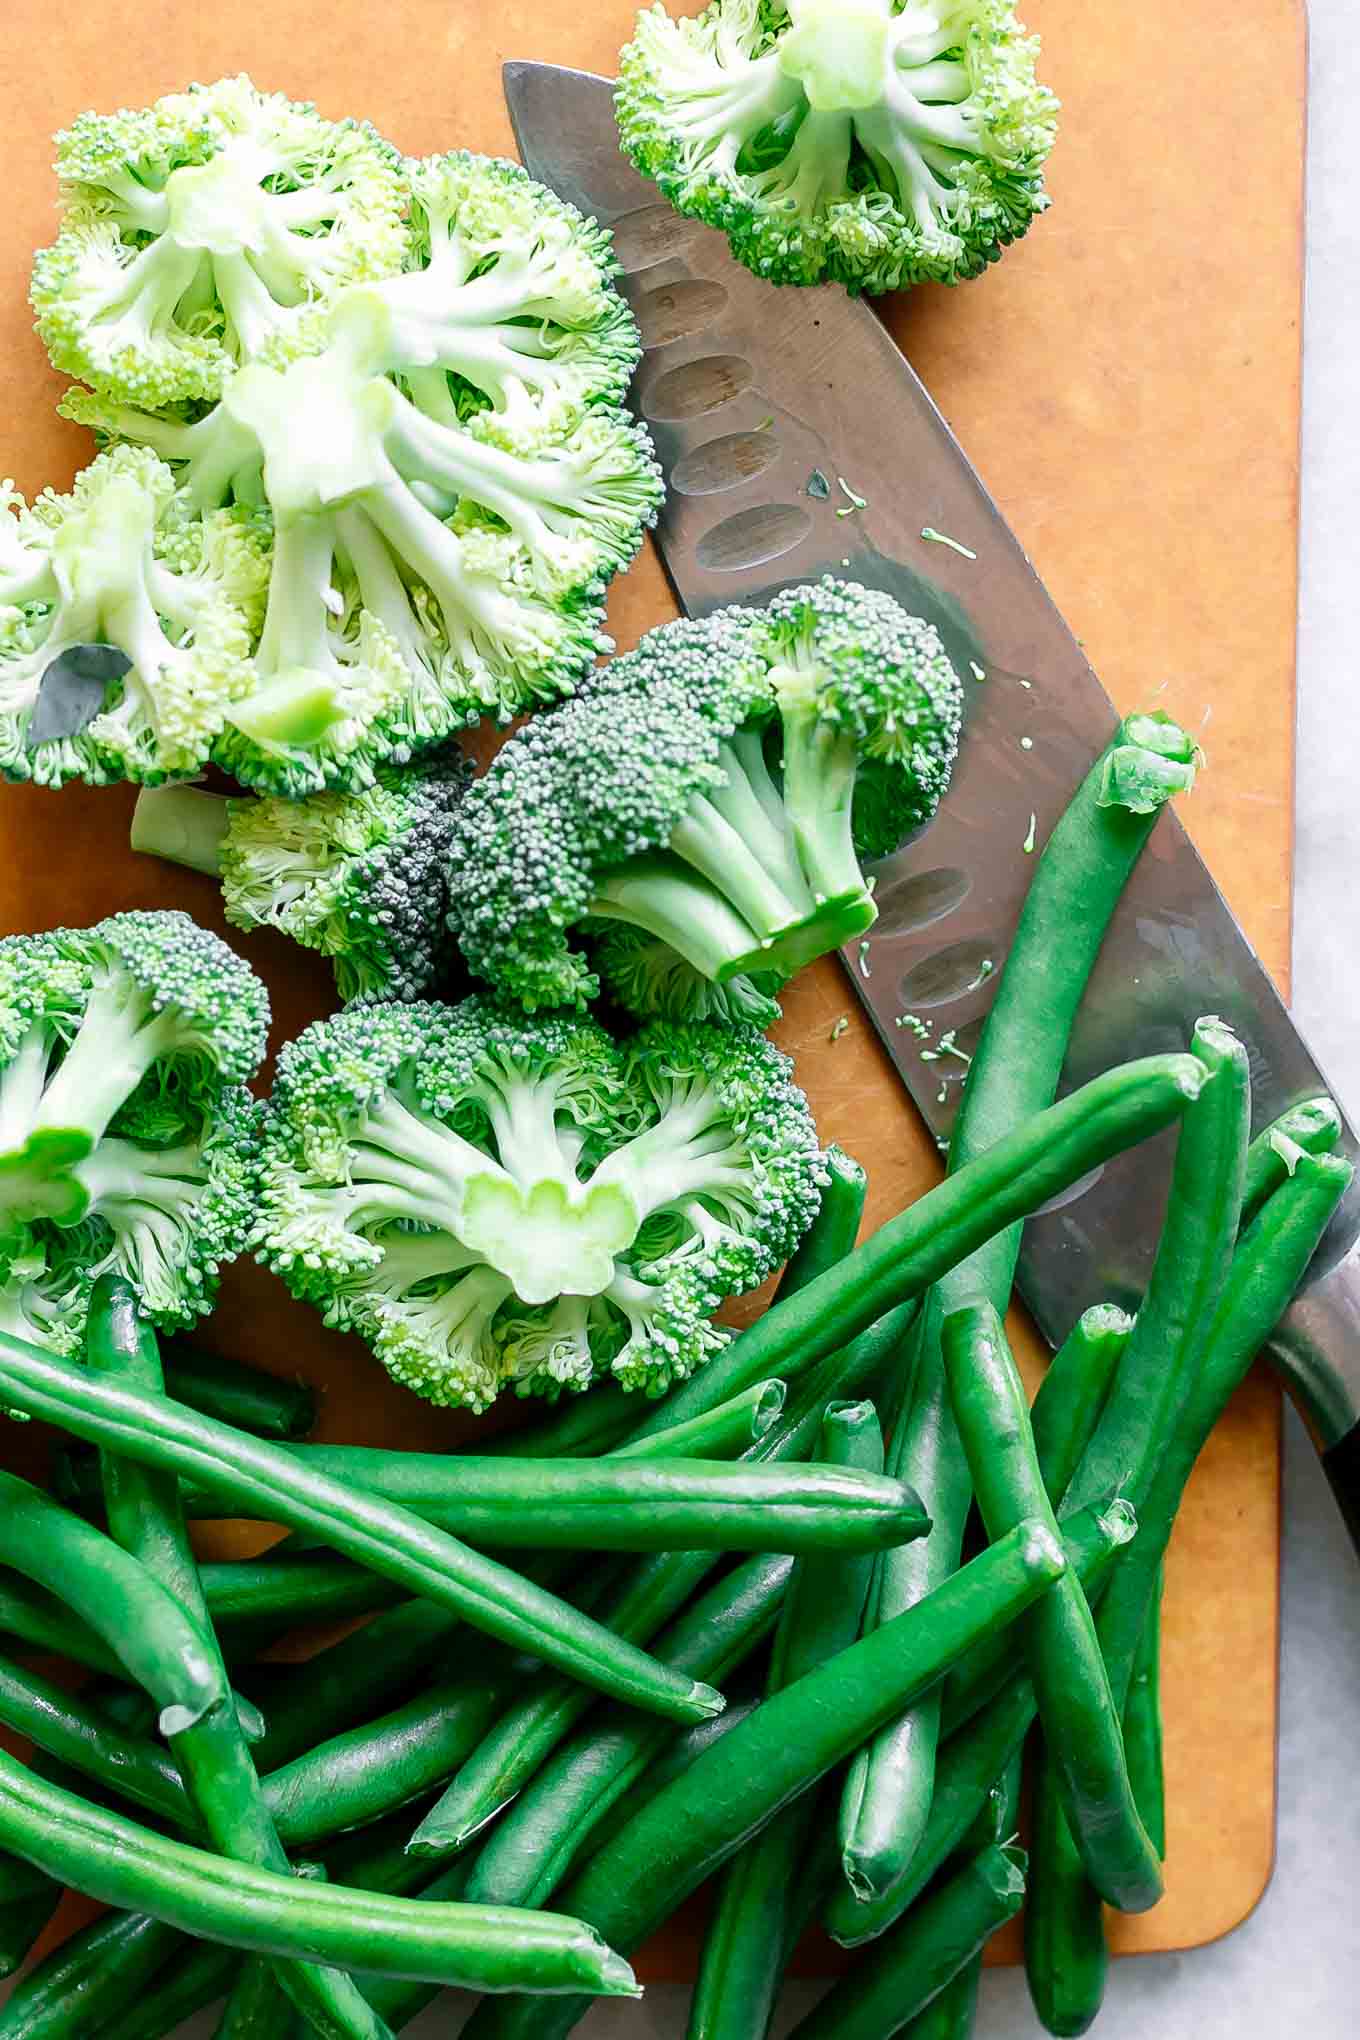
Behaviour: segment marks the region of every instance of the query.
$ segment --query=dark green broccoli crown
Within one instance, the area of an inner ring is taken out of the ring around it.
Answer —
[[[961,718],[962,691],[934,628],[883,593],[829,578],[779,593],[763,612],[735,608],[663,626],[630,653],[595,671],[577,698],[518,733],[472,790],[452,828],[450,871],[451,921],[472,967],[531,1010],[559,1003],[584,1003],[600,989],[590,958],[571,947],[570,929],[585,921],[596,935],[606,920],[637,929],[678,956],[668,971],[641,938],[604,937],[605,968],[611,992],[634,1009],[698,1016],[718,1008],[696,982],[754,981],[722,1003],[753,1018],[775,983],[809,960],[862,932],[873,916],[858,858],[883,855],[932,814],[949,779]],[[864,824],[857,828],[856,781],[865,772]]]
[[[226,1081],[244,1082],[254,1075],[265,1055],[270,1016],[267,990],[249,967],[222,939],[178,910],[134,910],[113,915],[88,930],[58,930],[52,939],[74,958],[86,960],[93,977],[111,989],[119,980],[148,1003],[153,1015],[177,1021],[175,1050],[205,1056]]]

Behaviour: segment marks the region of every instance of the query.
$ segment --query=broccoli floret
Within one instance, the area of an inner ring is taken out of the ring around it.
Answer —
[[[447,423],[422,410],[395,380],[402,324],[376,287],[348,292],[336,305],[332,342],[321,355],[277,369],[258,362],[237,372],[214,411],[194,423],[170,422],[84,395],[66,408],[107,432],[146,444],[172,466],[191,507],[267,504],[274,531],[269,597],[255,662],[257,692],[233,708],[213,756],[243,784],[287,797],[371,783],[378,762],[407,759],[489,713],[500,721],[569,692],[600,650],[606,583],[632,557],[661,500],[661,478],[643,428],[605,404],[506,444],[504,422],[493,409]]]
[[[380,767],[374,785],[353,794],[323,794],[298,803],[275,798],[227,799],[191,786],[144,790],[133,813],[132,848],[220,877],[227,921],[244,930],[270,927],[331,959],[342,999],[420,999],[429,993],[447,967],[447,853],[452,814],[466,786],[470,770],[459,752],[447,751],[405,768]]]
[[[715,985],[736,1011],[759,1015],[783,979],[814,958],[863,934],[876,916],[859,857],[882,855],[933,813],[948,783],[961,715],[961,688],[934,629],[882,593],[830,579],[781,591],[764,611],[731,609],[656,629],[634,651],[599,670],[577,698],[517,733],[470,792],[453,824],[450,921],[474,970],[529,1009],[587,1002],[600,989],[588,939],[603,928],[641,930],[658,948],[606,940],[602,960],[613,994],[636,1011],[715,1013]],[[857,830],[859,774],[867,771],[869,828]],[[585,950],[570,946],[574,927],[586,940]]]
[[[263,1059],[270,1010],[263,985],[221,940],[178,912],[128,912],[93,926],[0,940],[0,1250],[1,1314],[25,1318],[44,1343],[75,1350],[94,1280],[111,1269],[134,1284],[151,1319],[168,1330],[210,1309],[219,1265],[242,1250],[254,1206],[259,1109],[244,1086]]]
[[[515,163],[459,152],[406,165],[412,195],[414,254],[407,274],[379,286],[377,293],[394,321],[389,364],[418,408],[438,424],[455,425],[484,410],[493,413],[506,443],[569,423],[591,404],[621,402],[641,350],[635,321],[613,285],[617,269],[608,232],[537,183]]]
[[[696,19],[672,19],[659,4],[640,14],[635,40],[622,52],[617,107],[623,149],[677,208],[725,231],[738,260],[776,283],[840,282],[853,292],[881,292],[931,280],[951,284],[979,275],[1048,206],[1042,172],[1056,133],[1057,100],[1036,78],[1037,39],[1024,34],[1009,0],[716,0]]]
[[[305,341],[311,310],[348,284],[397,272],[408,254],[407,193],[398,154],[364,122],[323,120],[312,107],[260,92],[243,76],[164,97],[145,110],[83,115],[56,140],[66,225],[54,246],[37,255],[31,288],[39,329],[56,367],[126,401],[155,409],[214,401],[238,364]]]
[[[0,491],[0,769],[7,778],[54,786],[76,777],[100,784],[123,778],[152,783],[202,766],[230,710],[253,692],[255,681],[249,655],[268,583],[267,543],[246,513],[227,508],[196,515],[178,495],[169,469],[148,449],[125,446],[104,453],[79,475],[69,495],[46,491],[27,509],[8,483]],[[80,657],[88,646],[112,647],[129,664],[92,703],[93,714],[72,734],[52,734],[40,711],[46,677],[63,657]]]
[[[362,1332],[394,1377],[431,1401],[485,1410],[504,1385],[521,1395],[579,1390],[603,1374],[653,1396],[694,1371],[724,1339],[709,1321],[723,1298],[761,1282],[791,1251],[816,1212],[824,1173],[812,1119],[785,1057],[753,1029],[654,1024],[622,1048],[594,1020],[561,1014],[531,1019],[478,996],[454,1005],[358,1005],[313,1026],[283,1051],[266,1121],[256,1252],[332,1325]]]

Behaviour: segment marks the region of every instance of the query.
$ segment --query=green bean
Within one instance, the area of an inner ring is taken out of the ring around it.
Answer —
[[[980,1957],[967,1961],[958,1973],[902,2031],[902,2040],[971,2040],[975,2027],[982,1969],[982,1963]]]
[[[1161,1607],[1163,1588],[1163,1569],[1158,1570],[1132,1671],[1124,1713],[1124,1734],[1129,1772],[1140,1814],[1160,1856],[1165,1859],[1166,1844],[1160,1675]]]
[[[1193,1465],[1225,1407],[1292,1298],[1354,1172],[1347,1161],[1331,1154],[1312,1155],[1283,1139],[1284,1156],[1294,1171],[1267,1201],[1241,1237],[1211,1325],[1202,1330],[1187,1367],[1189,1386],[1140,1510],[1140,1534],[1120,1562],[1101,1601],[1097,1626],[1116,1704],[1123,1710],[1175,1518]],[[1060,1837],[1041,1873],[1046,1933],[1051,1944],[1090,1951],[1103,1932],[1097,1897],[1063,1854]],[[1078,2001],[1075,1985],[1064,1981],[1060,2010],[1071,2032],[1085,2031],[1099,2009],[1103,1970],[1089,1954],[1077,1977],[1085,1992]],[[1031,1994],[1046,2001],[1058,1986],[1031,1977]]]
[[[179,1773],[211,1844],[233,1863],[247,1863],[286,1877],[291,1869],[263,1796],[218,1648],[180,1506],[176,1476],[104,1453],[101,1461],[110,1534],[176,1599],[200,1633],[219,1670],[225,1700],[200,1718],[167,1733]],[[119,1277],[104,1276],[95,1284],[86,1336],[86,1362],[94,1374],[155,1395],[164,1387],[156,1336],[142,1316],[135,1291]],[[279,1963],[277,1982],[317,2031],[338,2040],[385,2040],[385,2032],[349,1977],[306,1962]]]
[[[324,1742],[264,1778],[264,1794],[282,1840],[292,1848],[319,1841],[346,1827],[359,1826],[395,1810],[442,1783],[481,1741],[508,1692],[505,1669],[495,1672],[472,1672],[434,1685],[383,1717]]]
[[[709,1919],[689,2015],[688,2040],[742,2040],[751,2033],[763,2034],[773,2010],[783,1969],[783,1949],[789,1937],[788,1909],[795,1872],[804,1859],[817,1809],[817,1795],[808,1792],[781,1811],[726,1865]],[[857,1637],[873,1570],[870,1561],[822,1556],[802,1558],[793,1569],[772,1652],[768,1691],[777,1692],[850,1645]],[[864,1402],[829,1406],[823,1424],[818,1457],[828,1464],[873,1469],[883,1466],[883,1437],[872,1403]]]
[[[255,1434],[282,1439],[302,1439],[312,1430],[316,1415],[315,1395],[307,1383],[279,1378],[236,1361],[173,1341],[168,1347],[163,1358],[167,1392],[193,1409]]]
[[[855,1948],[878,1938],[905,1914],[959,1849],[986,1806],[992,1789],[1020,1753],[1037,1711],[1032,1681],[1022,1673],[1014,1677],[975,1718],[940,1746],[930,1816],[919,1847],[902,1878],[887,1892],[866,1903],[856,1903],[845,1885],[835,1891],[823,1917],[827,1930],[840,1945]]]
[[[647,1800],[632,1822],[567,1883],[560,1902],[583,1920],[607,1920],[616,1939],[634,1946],[783,1807],[804,1793],[919,1691],[943,1676],[953,1662],[992,1627],[1014,1619],[1065,1572],[1065,1562],[1056,1541],[1039,1525],[1026,1525],[964,1567],[931,1597],[767,1698],[745,1724],[711,1747],[684,1776]],[[559,1999],[547,2010],[519,1998],[476,2012],[464,2040],[528,2036],[548,2040],[570,2031],[583,2011],[583,2000]]]
[[[1027,1983],[1036,2013],[1046,2030],[1057,2037],[1085,2034],[1099,2012],[1104,1994],[1109,1959],[1099,1899],[1087,1904],[1080,1895],[1091,1889],[1064,1808],[1056,1765],[1043,1744],[1035,1770],[1032,1809],[1032,1882],[1026,1910],[1024,1948]]]
[[[941,1277],[1113,1155],[1136,1144],[1179,1117],[1206,1082],[1205,1069],[1191,1056],[1173,1055],[1142,1059],[1104,1073],[1024,1122],[959,1168],[797,1294],[774,1306],[670,1396],[643,1424],[642,1436],[689,1415],[754,1380],[773,1375],[788,1380],[874,1322],[896,1304],[918,1297]]]
[[[658,1459],[690,1458],[721,1459],[736,1458],[768,1431],[782,1414],[787,1398],[787,1384],[775,1378],[756,1382],[684,1424],[671,1426],[646,1440],[625,1440],[606,1456],[612,1461],[629,1461],[637,1458]]]
[[[1093,1884],[1109,1902],[1127,1911],[1146,1911],[1162,1895],[1158,1857],[1140,1822],[1129,1785],[1123,1750],[1120,1708],[1113,1699],[1090,1608],[1079,1583],[1069,1572],[1029,1615],[1023,1629],[1025,1652],[1048,1742],[1059,1770],[1067,1815]],[[942,1346],[952,1402],[984,1526],[992,1539],[1010,1532],[1019,1520],[1042,1520],[1057,1538],[1057,1526],[1038,1466],[1024,1393],[997,1312],[982,1302],[950,1314],[942,1328]]]
[[[25,1897],[0,1900],[0,1978],[10,1977],[25,1961],[61,1903],[62,1887],[52,1879],[45,1878]]]
[[[636,1397],[609,1383],[597,1385],[588,1395],[566,1399],[548,1420],[490,1441],[489,1452],[551,1458],[587,1455],[617,1446],[618,1439],[626,1439],[630,1449],[640,1442],[636,1434],[642,1417]],[[818,1275],[836,1266],[855,1245],[867,1192],[867,1179],[860,1165],[834,1145],[826,1153],[827,1176],[818,1213],[783,1272],[776,1293],[776,1301],[795,1293]],[[713,1394],[701,1393],[691,1398],[691,1414],[704,1412],[722,1403],[722,1389]],[[653,1427],[647,1428],[647,1437],[662,1435]]]
[[[339,1445],[289,1447],[306,1469],[389,1500],[481,1547],[645,1551],[691,1550],[748,1551],[877,1550],[924,1534],[929,1524],[913,1495],[896,1482],[829,1468],[634,1456],[557,1461],[476,1458]],[[267,1561],[251,1594],[223,1606],[233,1614],[274,1610],[263,1589],[271,1569]],[[347,1573],[333,1561],[335,1580],[319,1572],[314,1583],[326,1611]],[[289,1557],[273,1565],[307,1564]]]
[[[486,1990],[586,1990],[605,1995],[636,1995],[630,1969],[587,1926],[561,1915],[420,1903],[292,1878],[237,1862],[226,1877],[220,1858],[154,1834],[41,1781],[0,1752],[0,1844],[109,1905],[165,1919],[187,1932],[222,1940],[245,1950]]]
[[[1324,1094],[1306,1100],[1287,1110],[1249,1144],[1244,1177],[1240,1229],[1245,1230],[1271,1195],[1282,1186],[1289,1175],[1288,1142],[1314,1155],[1334,1151],[1342,1134],[1342,1118],[1334,1102]]]
[[[242,1962],[237,1950],[209,1942],[189,1943],[187,1952],[179,1961],[170,1963],[147,1991],[128,1997],[109,2020],[99,2028],[100,2040],[165,2040],[165,2036],[178,2033],[181,2023],[221,1998],[230,1989]],[[52,2040],[77,2040],[68,2030],[52,2036]]]
[[[102,1639],[132,1678],[157,1700],[163,1733],[172,1734],[192,1725],[223,1704],[227,1689],[222,1669],[198,1629],[175,1600],[144,1568],[110,1539],[13,1474],[0,1471],[0,1557],[16,1570],[57,1594]]]
[[[608,1795],[609,1780],[605,1780],[607,1803],[598,1810],[592,1802],[586,1811],[586,1824],[578,1847],[569,1854],[563,1848],[561,1875],[608,1844],[651,1795],[688,1770],[705,1750],[748,1718],[760,1703],[754,1695],[733,1698],[722,1716],[687,1729],[668,1732],[656,1755],[627,1780],[617,1800]],[[562,1877],[554,1876],[553,1890]]]
[[[720,1711],[722,1699],[710,1689],[688,1685],[559,1600],[396,1507],[304,1470],[283,1448],[248,1436],[163,1398],[100,1381],[52,1355],[0,1333],[0,1399],[144,1465],[220,1485],[227,1477],[245,1505],[264,1506],[280,1523],[323,1534],[330,1544],[411,1591],[437,1601],[512,1647],[523,1648],[597,1689],[683,1721]]]
[[[317,1738],[339,1734],[395,1706],[446,1645],[457,1623],[444,1609],[426,1601],[410,1600],[375,1617],[373,1621],[300,1664],[259,1668],[277,1675],[277,1684],[250,1687],[261,1702],[267,1726],[264,1738],[254,1751],[262,1772],[275,1770],[315,1746]]]
[[[264,1958],[248,1957],[241,1965],[214,2033],[213,2040],[285,2040],[292,2032],[292,2006],[277,1983],[274,1966]]]
[[[0,1657],[0,1722],[76,1771],[180,1827],[196,1828],[196,1819],[173,1761],[157,1743],[119,1731],[97,1710],[38,1675]]]
[[[1063,1508],[1078,1507],[1111,1492],[1127,1492],[1137,1505],[1148,1483],[1186,1387],[1193,1343],[1210,1321],[1226,1280],[1240,1221],[1250,1114],[1250,1075],[1245,1047],[1219,1021],[1202,1019],[1195,1028],[1192,1047],[1211,1078],[1195,1108],[1187,1113],[1181,1129],[1163,1229],[1149,1283],[1112,1388],[1091,1443],[1063,1501]]]
[[[0,2014],[0,2033],[4,2040],[81,2040],[81,2035],[103,2036],[110,2020],[139,1996],[163,1967],[177,1940],[174,1929],[145,1915],[107,1914],[59,1945],[16,1986]]]
[[[1048,1365],[1030,1414],[1040,1475],[1055,1506],[1061,1501],[1092,1438],[1132,1331],[1133,1318],[1115,1305],[1102,1304],[1086,1310]]]
[[[907,2026],[981,1950],[989,1936],[1019,1911],[1025,1894],[1025,1855],[1017,1848],[992,1845],[947,1880],[850,1970],[794,2029],[790,2040],[890,2040]]]
[[[851,1948],[876,1937],[894,1922],[966,1840],[971,1825],[983,1815],[992,1788],[1019,1751],[1036,1712],[1033,1684],[1017,1671],[1013,1638],[993,1636],[982,1640],[963,1656],[946,1681],[942,1725],[943,1745],[936,1772],[929,1819],[917,1849],[895,1882],[881,1894],[861,1902],[843,1881],[830,1893],[823,1922],[835,1940]],[[1108,1572],[1118,1551],[1133,1539],[1138,1525],[1130,1505],[1118,1498],[1103,1511],[1091,1509],[1064,1526],[1064,1550],[1088,1594]]]
[[[126,1678],[126,1670],[119,1656],[106,1641],[51,1594],[12,1574],[0,1576],[0,1633],[42,1652],[63,1657],[107,1677]]]
[[[481,1903],[534,1905],[544,1903],[612,1807],[640,1779],[650,1785],[657,1775],[658,1761],[677,1741],[674,1731],[631,1710],[612,1708],[586,1722],[581,1731],[552,1754],[491,1832],[472,1865],[467,1895]],[[689,1604],[657,1639],[654,1648],[661,1661],[705,1678],[722,1678],[766,1637],[778,1616],[793,1561],[782,1554],[747,1559]],[[732,1710],[715,1719],[725,1724]]]
[[[404,1598],[401,1587],[345,1559],[288,1552],[273,1557],[206,1564],[201,1569],[204,1598],[214,1622],[284,1621],[292,1625],[320,1623],[387,1609]]]
[[[581,1716],[589,1702],[581,1692],[561,1680],[543,1682],[498,1722],[483,1746],[465,1762],[444,1797],[411,1838],[414,1853],[440,1856],[464,1846],[523,1786]],[[826,1402],[853,1382],[857,1390],[865,1372],[876,1371],[898,1346],[903,1318],[891,1313],[842,1356],[833,1355],[802,1388],[778,1423],[750,1448],[744,1463],[790,1460],[813,1450]],[[685,1604],[717,1561],[703,1551],[666,1554],[629,1569],[603,1610],[612,1632],[641,1640],[649,1638]]]

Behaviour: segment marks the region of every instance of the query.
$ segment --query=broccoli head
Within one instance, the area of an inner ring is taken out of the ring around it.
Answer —
[[[256,687],[249,656],[268,581],[267,541],[247,513],[225,507],[197,515],[177,492],[169,469],[148,449],[123,446],[104,453],[79,475],[69,495],[46,491],[27,508],[8,483],[0,491],[0,769],[7,778],[55,786],[77,776],[98,784],[124,778],[151,783],[200,768],[225,726],[227,714]],[[112,647],[120,671],[91,700],[83,727],[43,715],[44,684],[53,670],[89,657],[89,647]]]
[[[93,926],[0,940],[0,1253],[1,1313],[27,1322],[41,1342],[73,1351],[95,1279],[111,1270],[133,1283],[149,1316],[165,1329],[188,1323],[211,1307],[219,1266],[243,1247],[254,1204],[259,1110],[244,1085],[263,1059],[269,1015],[265,988],[225,944],[178,912],[128,912]]]
[[[810,960],[864,933],[876,916],[860,859],[884,856],[933,813],[949,780],[961,715],[961,688],[934,629],[882,593],[830,579],[781,591],[762,612],[736,608],[663,626],[594,675],[578,697],[516,733],[463,803],[452,826],[451,923],[473,968],[530,1011],[592,999],[602,973],[619,1002],[644,1013],[765,1019],[781,982]]]
[[[408,254],[407,195],[398,154],[365,123],[323,120],[312,107],[258,91],[244,76],[166,96],[145,110],[83,115],[56,139],[65,223],[56,243],[36,257],[31,299],[54,366],[122,400],[158,409],[213,402],[238,364],[306,340],[313,311],[344,285],[397,272]]]
[[[623,149],[677,208],[725,231],[738,260],[776,283],[840,282],[853,292],[879,292],[929,281],[955,283],[978,275],[1047,205],[1042,172],[1056,133],[1057,100],[1035,78],[1037,40],[1024,34],[1009,0],[717,0],[695,19],[672,19],[660,4],[641,13],[635,38],[622,54],[616,105]]]
[[[331,959],[342,999],[420,999],[429,993],[447,966],[447,850],[453,812],[466,787],[470,768],[455,749],[403,768],[379,767],[374,784],[355,793],[329,793],[293,803],[276,797],[229,799],[189,786],[144,790],[133,815],[132,847],[220,878],[227,920],[244,931],[268,926]]]
[[[398,309],[377,285],[341,294],[324,352],[277,368],[259,361],[237,372],[214,411],[192,422],[166,420],[83,393],[65,407],[107,434],[147,445],[172,467],[187,504],[201,514],[227,503],[267,509],[273,530],[272,569],[251,697],[234,706],[213,755],[242,784],[295,799],[326,788],[369,785],[379,762],[405,760],[488,714],[501,721],[570,691],[601,649],[606,584],[633,556],[661,501],[661,478],[644,428],[611,404],[501,413],[489,405],[459,417],[449,371],[430,359],[427,323],[405,295]],[[420,349],[427,367],[445,378],[447,405],[427,382],[403,388],[404,372]],[[421,283],[435,306],[442,291],[428,270],[396,279],[401,288]]]
[[[256,1252],[332,1325],[362,1333],[394,1377],[431,1401],[485,1410],[504,1385],[521,1395],[583,1389],[601,1375],[654,1396],[701,1365],[725,1338],[709,1321],[725,1297],[756,1285],[790,1253],[816,1212],[824,1173],[811,1116],[785,1057],[753,1029],[654,1023],[622,1047],[592,1019],[560,1014],[532,1019],[477,996],[455,1005],[357,1005],[313,1026],[283,1051],[266,1119]]]

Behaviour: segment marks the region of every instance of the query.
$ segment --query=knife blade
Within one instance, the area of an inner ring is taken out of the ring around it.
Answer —
[[[930,1128],[944,1140],[1040,846],[1118,718],[1078,644],[933,401],[872,310],[835,287],[777,290],[735,262],[722,235],[676,213],[619,152],[609,80],[556,66],[514,62],[505,66],[505,97],[529,173],[610,227],[645,347],[632,400],[652,432],[668,485],[657,541],[681,606],[695,615],[831,571],[887,590],[936,624],[966,685],[969,706],[953,784],[935,820],[875,872],[879,922],[842,960],[884,1046]],[[1164,815],[1113,922],[1074,1035],[1063,1084],[1076,1084],[1125,1058],[1184,1047],[1200,1014],[1218,1013],[1248,1048],[1257,1125],[1328,1086],[1178,818]],[[1025,1226],[1018,1287],[1043,1333],[1056,1345],[1091,1302],[1137,1303],[1151,1269],[1169,1177],[1170,1136],[1124,1154]],[[1344,1504],[1360,1522],[1360,1180],[1349,1191],[1277,1340],[1277,1358],[1305,1405]],[[1346,1126],[1343,1147],[1355,1159],[1356,1133]]]

